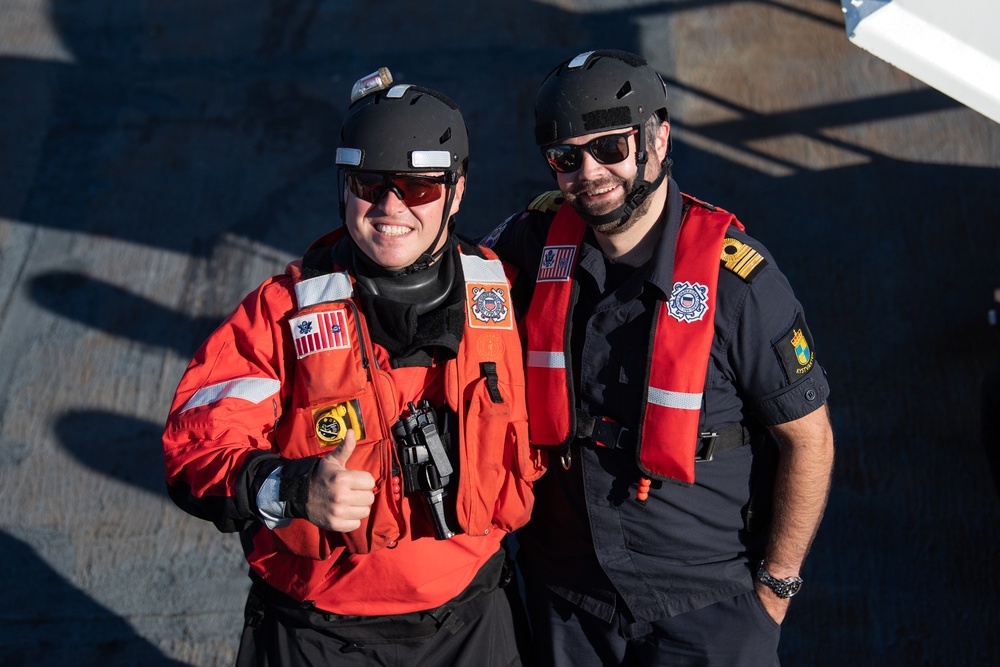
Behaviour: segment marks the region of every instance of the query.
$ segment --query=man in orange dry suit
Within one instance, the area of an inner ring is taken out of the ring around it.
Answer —
[[[490,666],[519,664],[512,611],[503,587],[511,580],[502,542],[506,534],[526,523],[532,506],[532,482],[542,471],[528,450],[522,352],[513,319],[505,268],[492,253],[455,236],[453,217],[462,201],[468,155],[467,129],[458,107],[442,94],[417,86],[393,84],[387,68],[355,83],[336,158],[342,176],[341,209],[345,225],[315,242],[301,258],[254,290],[201,347],[180,381],[163,437],[170,494],[181,509],[241,535],[252,581],[237,665],[397,664]]]
[[[528,336],[526,373],[532,444],[560,452],[563,465],[553,464],[535,487],[537,503],[531,523],[517,534],[539,664],[579,667],[584,665],[757,666],[776,665],[780,623],[801,583],[800,570],[824,511],[833,459],[833,439],[825,404],[830,386],[816,360],[801,306],[773,259],[730,213],[683,194],[670,175],[670,129],[663,80],[640,56],[620,51],[593,51],[561,63],[544,79],[535,101],[536,140],[559,186],[501,225],[486,240],[503,260],[521,269],[512,294]],[[781,441],[779,453],[767,431]]]

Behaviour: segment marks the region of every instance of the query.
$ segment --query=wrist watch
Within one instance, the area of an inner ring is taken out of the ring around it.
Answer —
[[[784,599],[790,598],[799,592],[803,581],[800,577],[793,577],[785,579],[780,579],[773,577],[766,569],[763,560],[759,566],[756,575],[757,579],[772,590],[777,597]]]

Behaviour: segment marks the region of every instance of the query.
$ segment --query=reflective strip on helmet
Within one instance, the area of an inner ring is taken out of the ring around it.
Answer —
[[[532,351],[530,349],[527,353],[527,367],[551,368],[553,369],[560,368],[565,368],[565,355],[561,352]]]
[[[400,84],[394,86],[386,93],[385,97],[392,99],[399,99],[403,97],[408,89],[411,87],[411,84]]]
[[[240,378],[211,385],[198,390],[181,409],[181,413],[194,408],[214,403],[226,398],[237,398],[256,404],[277,393],[280,388],[280,381],[276,379],[262,378]]]
[[[336,153],[336,164],[347,166],[361,166],[363,153],[360,149],[352,148],[337,148]]]
[[[691,393],[677,392],[660,389],[653,387],[649,387],[648,398],[649,403],[664,407],[687,410],[701,410],[702,393]]]
[[[567,68],[578,68],[584,66],[589,58],[594,52],[594,50],[582,53],[575,57],[568,63]]]
[[[460,255],[462,267],[466,282],[477,283],[502,283],[506,284],[506,276],[504,272],[502,263],[498,260],[490,260],[470,255]]]
[[[451,155],[449,151],[417,150],[410,152],[410,158],[411,166],[415,168],[437,168],[446,169],[451,166]]]
[[[334,301],[353,297],[353,288],[350,279],[345,272],[327,274],[295,283],[295,290],[297,302],[300,309],[321,303]]]

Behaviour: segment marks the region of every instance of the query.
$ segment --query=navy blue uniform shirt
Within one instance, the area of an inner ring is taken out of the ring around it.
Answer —
[[[747,532],[746,516],[751,494],[752,475],[768,475],[753,466],[754,455],[761,461],[766,447],[745,446],[696,464],[693,486],[655,482],[645,505],[634,500],[639,476],[634,451],[609,450],[578,439],[571,446],[572,463],[567,471],[553,455],[548,473],[536,483],[534,512],[528,525],[518,532],[519,558],[526,575],[586,611],[609,621],[621,603],[635,620],[650,621],[696,609],[753,589],[750,562],[759,557],[765,535]],[[823,406],[829,390],[825,374],[810,352],[810,363],[802,365],[788,341],[797,330],[813,348],[801,306],[767,250],[758,242],[732,226],[727,235],[747,244],[763,256],[767,264],[747,281],[725,268],[720,268],[715,315],[715,333],[708,365],[701,419],[702,431],[715,431],[741,423],[756,430],[802,417]],[[571,344],[578,409],[616,421],[633,431],[639,426],[654,303],[673,291],[673,254],[682,218],[683,197],[671,178],[662,223],[666,225],[652,259],[639,269],[616,264],[604,257],[591,230],[585,234],[575,275],[581,293],[573,311]],[[527,312],[541,255],[554,212],[528,211],[510,218],[484,242],[521,271],[511,293],[520,317]]]

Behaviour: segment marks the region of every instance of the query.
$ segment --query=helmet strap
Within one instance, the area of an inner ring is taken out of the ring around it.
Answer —
[[[665,156],[660,164],[660,173],[651,184],[642,178],[645,174],[645,164],[640,164],[632,188],[625,197],[625,203],[614,210],[602,215],[588,215],[577,210],[577,212],[584,222],[594,227],[599,227],[617,221],[616,225],[611,229],[616,229],[626,223],[635,211],[662,183],[667,174],[667,159]],[[639,156],[635,155],[638,163]]]
[[[340,214],[341,221],[346,223],[346,204],[344,192],[346,185],[346,176],[343,168],[339,168],[337,171],[337,182],[339,214]]]
[[[448,244],[444,244],[438,251],[434,250],[451,219],[449,213],[457,192],[457,174],[449,171],[447,175],[449,182],[445,184],[447,197],[442,216],[442,222],[434,239],[428,248],[418,258],[414,263],[395,273],[397,275],[408,274],[426,270],[438,259],[447,248]],[[338,170],[338,192],[340,216],[346,227],[346,204],[344,194],[343,170]]]
[[[662,183],[666,175],[666,167],[667,155],[662,162],[660,171],[656,179],[651,183],[644,180],[645,170],[648,160],[644,132],[644,125],[639,125],[636,141],[637,150],[635,156],[637,168],[636,178],[632,188],[625,198],[623,205],[605,214],[595,216],[579,213],[581,218],[591,226],[602,226],[616,222],[612,229],[616,229],[627,223],[634,212]],[[642,150],[637,149],[642,145]]]
[[[447,248],[448,244],[444,244],[441,248],[434,251],[450,221],[450,211],[456,196],[458,178],[456,172],[448,172],[447,177],[449,182],[446,184],[447,198],[442,214],[442,219],[437,233],[430,245],[414,263],[402,270],[406,274],[425,270],[435,262]]]

